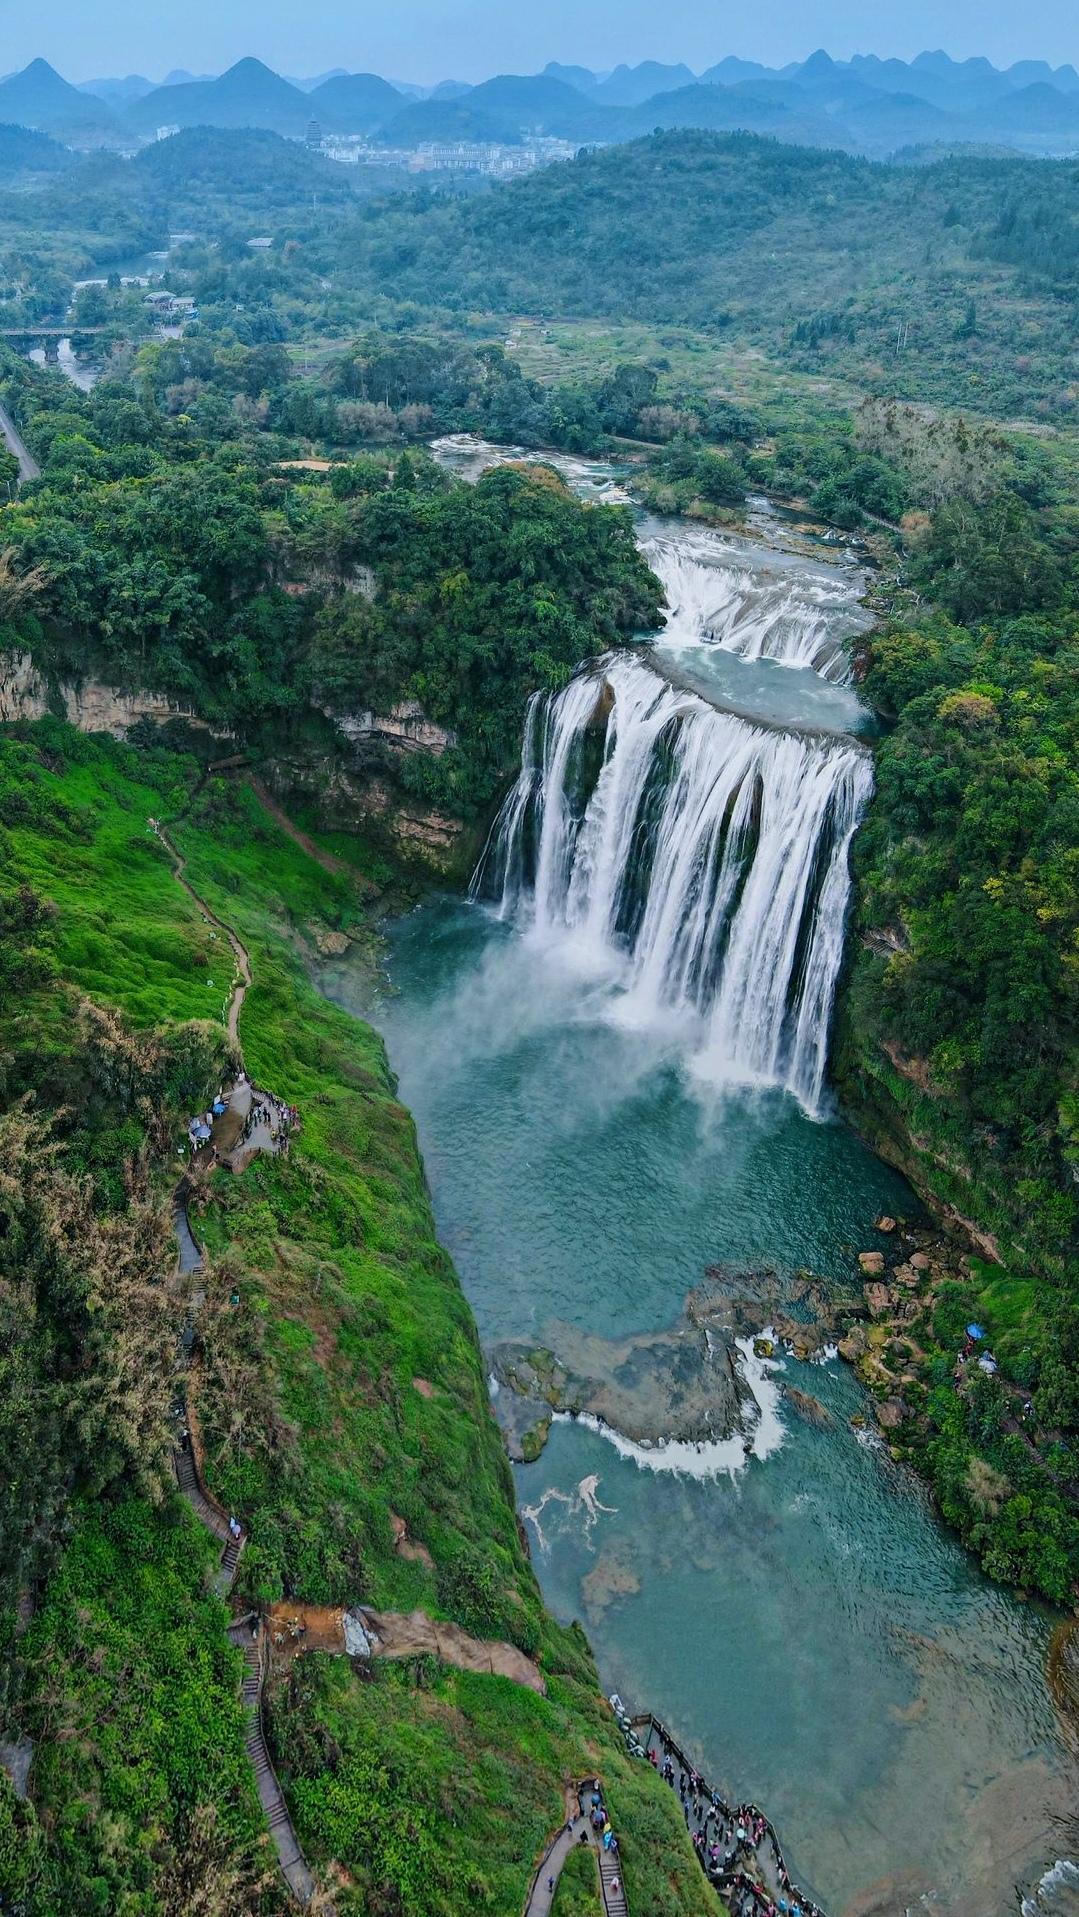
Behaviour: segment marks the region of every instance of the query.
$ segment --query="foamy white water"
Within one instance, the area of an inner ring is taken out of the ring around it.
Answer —
[[[870,758],[854,741],[812,738],[760,728],[676,689],[636,658],[614,654],[554,696],[538,695],[528,710],[520,775],[499,816],[472,886],[543,945],[576,958],[584,975],[607,976],[618,992],[617,1014],[623,1023],[678,1031],[687,1063],[706,1084],[787,1088],[814,1115],[823,1107],[829,1024],[842,954],[849,886],[848,849],[872,784]]]
[[[1079,1910],[1079,1864],[1069,1860],[1058,1860],[1043,1876],[1033,1891],[1021,1899],[1021,1917],[1075,1917]]]
[[[756,1356],[750,1339],[737,1339],[736,1344],[741,1356],[741,1369],[755,1402],[756,1414],[750,1433],[736,1433],[729,1438],[699,1441],[663,1439],[651,1444],[633,1440],[591,1413],[555,1412],[553,1423],[576,1423],[606,1440],[621,1457],[648,1471],[663,1472],[704,1481],[725,1477],[734,1478],[747,1467],[750,1458],[768,1459],[783,1443],[784,1427],[779,1412],[780,1394],[771,1374],[782,1365]]]
[[[868,623],[859,602],[865,582],[857,571],[801,563],[793,569],[781,554],[770,555],[747,542],[685,528],[654,530],[649,524],[643,529],[642,552],[664,587],[667,609],[659,647],[675,649],[715,644],[748,660],[770,659],[788,666],[811,669],[833,683],[846,683],[850,677],[849,640]]]

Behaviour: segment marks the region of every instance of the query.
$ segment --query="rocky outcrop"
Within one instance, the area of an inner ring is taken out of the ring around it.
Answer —
[[[895,1304],[895,1295],[887,1286],[880,1282],[871,1282],[863,1287],[866,1305],[871,1317],[876,1319],[886,1315]]]
[[[784,1398],[805,1422],[818,1428],[825,1429],[832,1427],[836,1421],[830,1410],[815,1397],[788,1383],[784,1383],[783,1390]]]
[[[86,733],[107,733],[121,739],[138,721],[147,720],[160,725],[177,718],[225,740],[236,736],[228,727],[206,722],[190,707],[167,699],[164,695],[141,691],[129,691],[92,679],[80,683],[62,682],[51,688],[35,667],[29,652],[4,656],[0,661],[0,723],[33,722],[52,714],[65,718],[74,728]]]
[[[384,838],[390,853],[408,863],[427,867],[444,880],[469,870],[476,851],[473,833],[458,819],[422,805],[396,788],[386,759],[420,752],[438,757],[455,744],[455,734],[429,721],[416,701],[395,705],[386,716],[370,712],[342,716],[318,707],[333,727],[336,748],[312,757],[281,759],[265,767],[268,780],[280,789],[302,793],[316,801],[325,820],[346,830],[368,830],[373,826]],[[53,713],[84,733],[106,733],[120,740],[141,720],[160,725],[178,719],[225,742],[238,736],[227,726],[206,721],[189,706],[148,691],[128,691],[95,679],[50,685],[37,669],[29,652],[0,657],[0,723],[35,722]]]
[[[683,1316],[669,1330],[608,1339],[562,1322],[549,1327],[550,1345],[498,1344],[489,1354],[493,1374],[500,1387],[493,1404],[513,1459],[531,1463],[544,1445],[554,1414],[590,1415],[631,1441],[648,1445],[663,1441],[698,1443],[726,1439],[744,1428],[743,1417],[753,1398],[738,1368],[728,1298],[699,1291],[689,1295]]]
[[[386,716],[370,711],[357,714],[337,714],[324,705],[321,710],[350,744],[380,743],[398,752],[424,751],[438,757],[456,742],[456,735],[428,719],[417,701],[407,701],[394,706]]]

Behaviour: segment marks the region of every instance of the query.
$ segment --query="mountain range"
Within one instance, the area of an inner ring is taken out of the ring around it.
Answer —
[[[43,131],[73,146],[137,146],[166,127],[265,128],[293,138],[305,137],[314,121],[322,132],[365,135],[390,148],[453,140],[517,141],[540,133],[579,145],[621,142],[658,128],[691,127],[768,133],[782,140],[882,157],[910,148],[978,143],[1052,155],[1079,151],[1079,71],[1029,59],[1002,71],[985,59],[953,60],[943,52],[925,52],[909,63],[868,54],[837,62],[821,49],[804,61],[775,69],[730,55],[696,76],[686,65],[648,61],[604,74],[552,61],[541,75],[500,75],[475,85],[449,80],[426,90],[369,73],[349,74],[341,68],[306,81],[284,78],[255,58],[244,58],[217,78],[174,72],[158,87],[138,74],[72,86],[41,58],[0,82],[0,122]]]

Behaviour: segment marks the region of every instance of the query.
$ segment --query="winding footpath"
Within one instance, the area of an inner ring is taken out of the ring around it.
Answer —
[[[262,1717],[262,1695],[265,1676],[264,1632],[257,1613],[230,1623],[227,1632],[231,1644],[244,1651],[243,1699],[245,1710],[245,1747],[253,1769],[259,1799],[277,1850],[280,1867],[295,1899],[306,1906],[315,1895],[316,1883],[303,1855],[267,1746]],[[178,1487],[201,1523],[224,1545],[214,1587],[224,1599],[231,1593],[245,1539],[231,1536],[227,1519],[206,1493],[199,1476],[190,1444],[174,1453]]]
[[[244,1651],[243,1699],[245,1710],[245,1745],[254,1773],[257,1791],[277,1852],[280,1867],[294,1897],[304,1906],[312,1902],[317,1886],[301,1849],[267,1745],[262,1717],[262,1696],[266,1670],[265,1634],[257,1612],[229,1624],[227,1634],[231,1643]],[[190,1434],[186,1434],[173,1453],[178,1488],[199,1521],[222,1546],[221,1560],[213,1581],[216,1592],[226,1600],[232,1591],[247,1534],[234,1537],[227,1515],[207,1491],[200,1475]],[[182,1188],[177,1194],[175,1211],[182,1271],[198,1270],[203,1260],[191,1231]],[[332,1906],[326,1905],[327,1917],[332,1917]]]
[[[281,1870],[295,1900],[306,1907],[316,1895],[317,1884],[302,1852],[268,1749],[263,1722],[262,1701],[266,1669],[265,1632],[257,1612],[229,1624],[227,1634],[231,1643],[244,1652],[243,1700],[245,1709],[245,1746],[253,1769],[258,1796],[276,1849]],[[199,1471],[192,1436],[187,1430],[172,1455],[178,1488],[202,1526],[222,1545],[220,1564],[212,1582],[223,1600],[231,1594],[247,1535],[234,1536],[228,1515],[207,1490]],[[158,821],[151,826],[171,857],[176,880],[208,921],[218,927],[228,940],[238,968],[226,1010],[228,1034],[240,1055],[239,1018],[244,999],[253,979],[248,952],[230,926],[215,915],[185,877],[186,863]],[[187,1179],[180,1182],[174,1197],[174,1217],[181,1272],[190,1274],[202,1268],[202,1254],[191,1228],[187,1207]],[[196,1291],[191,1300],[196,1312],[203,1295]],[[323,1905],[327,1917],[334,1917],[332,1904]]]
[[[249,954],[232,928],[210,909],[185,876],[187,861],[174,845],[160,821],[150,820],[150,826],[170,856],[176,881],[195,904],[205,919],[220,930],[228,941],[237,964],[237,976],[228,1002],[226,1025],[229,1037],[239,1053],[239,1019],[245,996],[253,983]]]

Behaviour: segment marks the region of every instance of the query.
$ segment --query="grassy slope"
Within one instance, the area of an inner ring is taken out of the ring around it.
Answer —
[[[238,1686],[241,1660],[224,1639],[225,1607],[205,1586],[210,1544],[178,1498],[158,1510],[130,1497],[98,1507],[72,1506],[66,1549],[18,1649],[25,1699],[11,1730],[28,1733],[37,1744],[31,1792],[49,1842],[22,1837],[10,1856],[0,1840],[0,1908],[31,1845],[40,1862],[32,1873],[34,1917],[56,1912],[157,1911],[152,1888],[178,1847],[190,1843],[193,1817],[207,1816],[227,1857],[253,1855],[256,1880],[271,1860],[244,1748]],[[151,768],[123,748],[87,740],[49,721],[29,735],[42,757],[24,814],[0,834],[5,882],[29,882],[56,904],[56,977],[4,1007],[3,1036],[16,1091],[32,1076],[46,1105],[53,1085],[62,1085],[81,993],[118,1006],[140,1029],[220,1010],[224,974],[207,984],[218,948],[208,946],[201,917],[174,881],[165,854],[145,824],[179,794],[193,767],[164,759]]]
[[[557,1888],[553,1908],[553,1917],[596,1917],[601,1908],[597,1871],[594,1857],[590,1851],[578,1849],[568,1859]]]
[[[301,1106],[305,1128],[290,1157],[212,1191],[204,1230],[226,1265],[210,1275],[202,1407],[213,1479],[254,1528],[242,1578],[250,1590],[423,1606],[491,1635],[511,1636],[541,1660],[551,1693],[542,1700],[503,1679],[448,1673],[435,1666],[382,1669],[368,1682],[346,1663],[310,1656],[273,1688],[270,1730],[305,1842],[317,1862],[339,1858],[359,1887],[337,1907],[416,1913],[517,1909],[541,1843],[561,1818],[563,1785],[596,1767],[606,1777],[624,1836],[625,1869],[634,1907],[658,1916],[717,1908],[690,1851],[676,1807],[645,1767],[630,1764],[604,1705],[584,1638],[547,1618],[517,1533],[508,1468],[487,1404],[479,1343],[450,1263],[437,1244],[410,1118],[396,1100],[378,1038],[315,995],[294,947],[297,927],[359,920],[351,881],[325,873],[261,814],[252,795],[216,784],[175,831],[194,883],[249,944],[257,981],[245,1004],[241,1035],[253,1075]],[[33,1787],[50,1832],[50,1867],[64,1908],[158,1911],[150,1848],[182,1835],[197,1806],[221,1801],[230,1856],[246,1852],[258,1824],[240,1751],[234,1662],[221,1637],[224,1609],[202,1589],[205,1550],[175,1499],[159,1512],[131,1503],[77,1516],[75,1532],[26,1641],[29,1686],[23,1722],[40,1740]],[[60,904],[59,955],[65,980],[118,1004],[144,1026],[220,1005],[224,956],[174,879],[144,822],[186,805],[193,764],[83,739],[51,725],[37,731],[53,753],[35,804],[84,807],[90,830],[59,841],[25,820],[10,834],[14,866]],[[434,1568],[394,1552],[391,1507],[430,1552]],[[235,1281],[242,1294],[238,1312],[222,1301]]]

